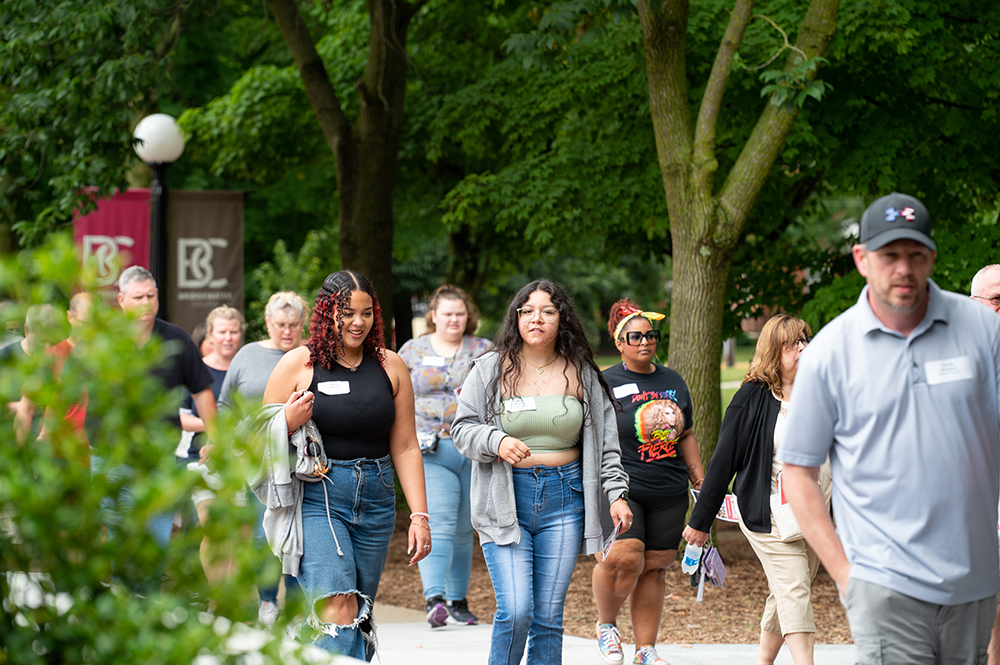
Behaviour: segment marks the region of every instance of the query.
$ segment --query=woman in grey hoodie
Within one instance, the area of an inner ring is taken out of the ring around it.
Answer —
[[[602,491],[611,504],[611,518],[626,531],[633,520],[625,498],[628,478],[621,465],[615,408],[609,388],[596,366],[578,315],[564,289],[547,279],[528,283],[513,297],[491,351],[477,360],[462,388],[452,432],[457,450],[473,461],[471,495],[473,525],[479,534],[497,600],[489,660],[490,665],[517,665],[528,645],[527,665],[562,663],[562,615],[567,591],[578,554],[593,554],[601,548],[602,533],[599,515]]]

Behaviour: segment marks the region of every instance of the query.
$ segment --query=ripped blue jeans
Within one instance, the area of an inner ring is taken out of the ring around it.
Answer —
[[[330,460],[329,482],[305,483],[302,510],[303,532],[303,552],[298,579],[311,609],[310,624],[320,632],[315,645],[332,652],[370,661],[377,645],[372,610],[395,522],[394,473],[388,456],[380,459]],[[322,622],[316,614],[321,602],[329,596],[357,594],[359,614],[352,622],[341,625]]]

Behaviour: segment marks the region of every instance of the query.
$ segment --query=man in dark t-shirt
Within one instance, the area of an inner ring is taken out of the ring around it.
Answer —
[[[208,369],[202,361],[199,350],[190,337],[182,328],[157,318],[158,308],[158,289],[151,273],[141,266],[133,266],[122,272],[119,282],[118,301],[123,310],[135,312],[137,316],[134,322],[136,343],[142,347],[155,335],[164,343],[175,342],[179,344],[180,350],[172,354],[165,365],[153,370],[152,374],[161,380],[165,389],[169,391],[181,386],[189,391],[201,417],[210,426],[216,415],[217,409],[212,387],[213,379]],[[169,541],[173,519],[173,513],[157,516],[150,525],[150,530],[158,543],[164,548]],[[175,428],[179,438],[181,431],[179,414],[175,411],[168,419]],[[164,451],[164,459],[173,464],[173,449]]]

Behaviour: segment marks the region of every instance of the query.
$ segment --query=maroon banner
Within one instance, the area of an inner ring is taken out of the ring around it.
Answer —
[[[73,221],[75,243],[82,249],[82,262],[95,270],[97,278],[97,295],[110,304],[117,306],[117,281],[121,270],[135,264],[149,268],[149,230],[150,214],[148,189],[131,189],[115,194],[110,199],[97,199],[97,209],[88,215],[78,217]]]

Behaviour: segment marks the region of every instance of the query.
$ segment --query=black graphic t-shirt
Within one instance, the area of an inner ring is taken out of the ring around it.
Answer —
[[[625,368],[623,363],[618,363],[602,373],[624,410],[617,416],[623,466],[630,477],[630,493],[665,496],[674,496],[685,493],[688,487],[688,474],[677,440],[693,423],[691,399],[685,382],[675,370],[654,364],[654,372],[649,374],[636,373]]]

